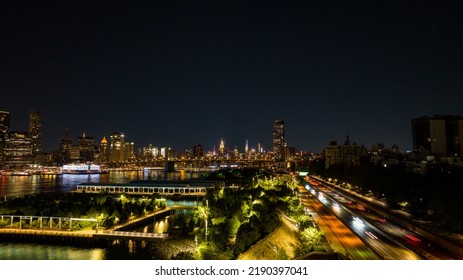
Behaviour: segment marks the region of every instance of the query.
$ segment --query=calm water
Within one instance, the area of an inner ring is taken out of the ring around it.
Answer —
[[[124,183],[134,180],[165,180],[191,179],[199,177],[199,173],[181,172],[173,172],[166,175],[162,171],[152,170],[147,171],[113,172],[107,174],[81,175],[67,175],[1,176],[0,179],[0,197],[24,195],[41,192],[69,191],[74,189],[79,183]],[[96,260],[130,258],[131,256],[124,252],[122,255],[102,248],[84,248],[72,246],[25,243],[10,243],[0,242],[0,260]],[[167,230],[169,225],[169,220],[163,218],[154,224],[141,228],[140,231],[155,232],[162,232]],[[191,205],[196,202],[184,201],[179,203]],[[168,206],[173,202],[167,201]]]
[[[0,176],[0,196],[23,195],[41,192],[60,191],[69,191],[75,188],[79,183],[127,183],[133,180],[185,180],[199,177],[199,173],[189,172],[170,172],[166,174],[164,172],[156,170],[148,170],[146,171],[112,172],[108,174],[78,175],[69,174],[59,175],[44,175],[22,176]]]

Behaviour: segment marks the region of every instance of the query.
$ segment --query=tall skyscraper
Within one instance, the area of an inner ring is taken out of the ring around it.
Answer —
[[[5,144],[9,130],[10,126],[10,113],[5,111],[0,111],[0,166],[4,163],[5,157],[4,159],[4,154]]]
[[[37,110],[31,110],[29,116],[29,132],[32,142],[32,152],[34,156],[41,153],[42,151],[42,145],[41,124],[41,112]]]
[[[84,132],[82,135],[77,138],[77,146],[79,146],[79,155],[81,162],[93,162],[95,158],[95,143],[93,137],[87,136]]]
[[[107,141],[105,137],[104,136],[100,143],[100,156],[99,154],[100,159],[100,163],[104,163],[108,161],[108,145]]]
[[[8,134],[5,145],[4,153],[5,155],[5,164],[10,168],[16,168],[23,167],[27,165],[32,163],[32,140],[28,132],[18,131],[10,131]]]
[[[219,147],[219,154],[221,157],[225,156],[226,152],[225,143],[223,139],[221,139]]]
[[[120,162],[124,161],[125,154],[124,150],[125,146],[125,134],[122,132],[112,132],[110,136],[110,161],[113,162]]]
[[[431,116],[424,116],[416,118],[412,120],[412,126],[413,148],[414,152],[424,155],[447,156],[459,156],[463,155],[463,119],[461,116],[443,115],[435,115]]]
[[[132,159],[133,159],[134,155],[134,142],[132,142],[126,141],[124,145],[124,156],[123,161],[128,161]]]
[[[64,130],[63,128],[64,135],[60,142],[59,159],[59,163],[61,164],[65,164],[70,163],[71,155],[71,148],[73,143],[72,139],[69,135],[69,131],[66,127]]]
[[[274,158],[277,159],[281,159],[282,157],[283,148],[285,147],[285,125],[284,121],[280,120],[275,120],[273,123],[273,146]]]

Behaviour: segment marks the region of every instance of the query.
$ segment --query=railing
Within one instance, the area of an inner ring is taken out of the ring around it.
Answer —
[[[123,193],[132,194],[151,195],[153,194],[166,195],[197,196],[205,196],[207,191],[206,187],[152,187],[130,186],[126,186],[98,185],[99,186],[91,185],[78,185],[75,192],[82,193],[99,193],[103,192],[110,193]]]

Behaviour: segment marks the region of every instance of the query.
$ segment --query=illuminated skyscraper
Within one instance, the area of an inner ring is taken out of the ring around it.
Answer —
[[[219,155],[223,157],[224,155],[225,157],[226,152],[225,143],[223,139],[221,139],[219,149]]]
[[[126,141],[124,145],[124,156],[123,161],[128,161],[132,159],[133,159],[134,155],[134,142],[130,142]]]
[[[275,120],[273,123],[273,146],[274,158],[277,159],[281,159],[282,157],[282,153],[283,149],[285,146],[285,126],[284,121],[280,120]]]
[[[101,163],[109,161],[108,160],[108,151],[107,149],[108,145],[107,141],[105,137],[104,136],[100,143],[100,161]]]
[[[5,142],[7,138],[7,133],[8,135],[10,124],[10,113],[5,111],[0,111],[0,165],[3,164],[4,160],[4,154]]]
[[[83,162],[93,162],[95,158],[95,143],[93,137],[87,136],[84,132],[82,135],[77,138],[77,145],[79,148],[79,157],[82,163]]]
[[[113,162],[119,162],[124,161],[125,154],[124,150],[125,146],[125,136],[123,132],[113,132],[110,136],[110,161]]]
[[[32,142],[32,153],[35,157],[36,154],[40,154],[42,151],[42,145],[41,124],[41,112],[37,110],[31,110],[29,116],[29,132]]]
[[[69,135],[68,129],[63,129],[64,135],[64,136],[61,140],[60,144],[59,157],[59,163],[61,164],[65,164],[70,163],[70,158],[71,158],[70,154],[72,145],[72,140],[70,136]]]
[[[5,153],[5,164],[10,168],[14,168],[23,167],[27,165],[32,163],[32,140],[28,132],[10,131],[8,134],[5,144],[4,155]]]

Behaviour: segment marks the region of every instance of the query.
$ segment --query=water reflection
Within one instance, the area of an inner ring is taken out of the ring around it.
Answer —
[[[167,217],[160,218],[159,220],[155,220],[155,222],[144,227],[140,230],[134,230],[136,231],[140,231],[146,233],[165,233],[169,230],[169,226],[170,216],[165,216]]]
[[[0,176],[0,196],[24,195],[41,192],[69,191],[74,189],[79,183],[127,183],[136,180],[186,180],[200,177],[200,173],[183,171],[166,173],[159,170],[141,170],[139,171],[116,171],[105,174],[78,175],[76,174],[50,175],[13,176]]]
[[[26,243],[0,243],[0,260],[101,260],[105,259],[105,249],[97,248],[83,248],[68,246],[44,244]]]
[[[166,174],[162,171],[156,170],[146,170],[144,171],[112,172],[108,174],[76,175],[72,174],[60,175],[5,176],[0,176],[0,198],[7,196],[16,196],[42,192],[60,192],[73,190],[79,183],[127,183],[134,180],[184,180],[198,178],[202,173],[182,172],[170,172]],[[128,259],[134,257],[123,251],[114,251],[110,249],[92,248],[84,248],[69,246],[52,244],[18,243],[4,243],[0,242],[0,260],[91,260],[114,259]],[[136,231],[157,232],[168,232],[171,218],[162,218],[153,221],[155,223]],[[177,205],[192,206],[200,205],[201,201],[192,200],[194,201],[185,200],[177,201],[167,200],[166,203],[169,206]]]

